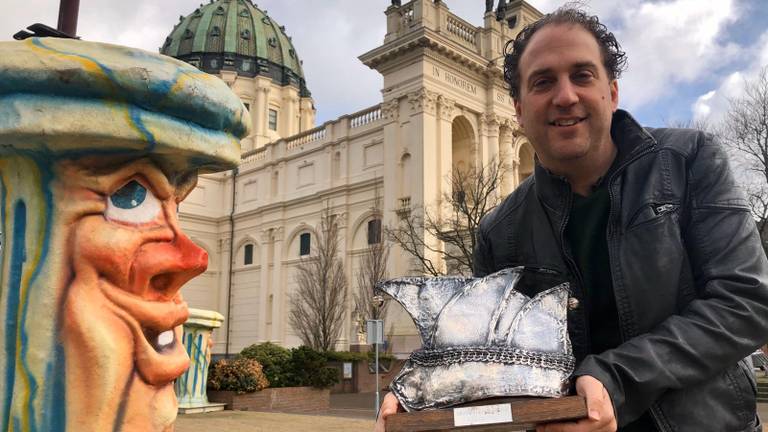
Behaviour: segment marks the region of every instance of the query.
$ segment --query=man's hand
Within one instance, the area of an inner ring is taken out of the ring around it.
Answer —
[[[537,426],[536,432],[615,432],[617,429],[617,422],[614,415],[613,406],[610,397],[601,382],[593,377],[586,375],[576,379],[576,390],[577,394],[585,397],[588,411],[588,417],[576,422],[565,422],[544,424]]]
[[[397,413],[400,406],[398,401],[396,397],[391,393],[387,393],[384,398],[381,405],[377,421],[375,425],[374,432],[385,432],[385,423],[386,419],[389,415]]]

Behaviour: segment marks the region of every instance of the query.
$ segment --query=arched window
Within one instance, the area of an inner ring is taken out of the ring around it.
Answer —
[[[251,244],[246,244],[244,248],[244,265],[249,265],[253,264],[253,256],[254,246]]]
[[[373,244],[377,244],[381,242],[381,219],[374,219],[368,222],[367,231],[367,241],[369,245]]]
[[[310,253],[310,245],[311,237],[309,233],[304,233],[300,235],[299,254],[301,256],[309,255]]]

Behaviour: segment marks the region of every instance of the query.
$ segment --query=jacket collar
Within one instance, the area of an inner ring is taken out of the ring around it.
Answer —
[[[616,159],[604,178],[608,178],[624,168],[625,162],[631,159],[636,155],[656,145],[655,139],[626,111],[619,109],[614,112],[611,127],[611,136],[618,149]],[[568,210],[563,208],[570,199],[571,189],[567,179],[551,172],[540,164],[536,157],[534,171],[535,189],[538,196],[545,206],[558,213]]]

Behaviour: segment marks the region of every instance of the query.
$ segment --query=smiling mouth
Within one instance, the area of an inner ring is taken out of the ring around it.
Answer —
[[[549,123],[550,126],[561,127],[568,127],[573,126],[582,122],[588,118],[586,117],[579,117],[577,118],[558,119],[550,122]]]

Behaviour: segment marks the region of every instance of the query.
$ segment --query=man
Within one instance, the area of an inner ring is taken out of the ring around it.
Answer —
[[[589,417],[577,422],[540,425],[538,431],[761,431],[756,412],[754,376],[742,359],[767,340],[768,334],[768,265],[744,197],[737,191],[724,154],[711,136],[692,130],[645,130],[618,107],[618,79],[626,59],[613,35],[597,19],[575,9],[562,8],[523,29],[505,60],[505,77],[510,84],[518,120],[538,155],[534,175],[522,183],[480,226],[474,260],[476,277],[515,265],[542,267],[555,271],[571,283],[569,331],[578,364],[573,376],[575,392],[586,397]],[[382,405],[382,418],[397,409],[391,397]]]

